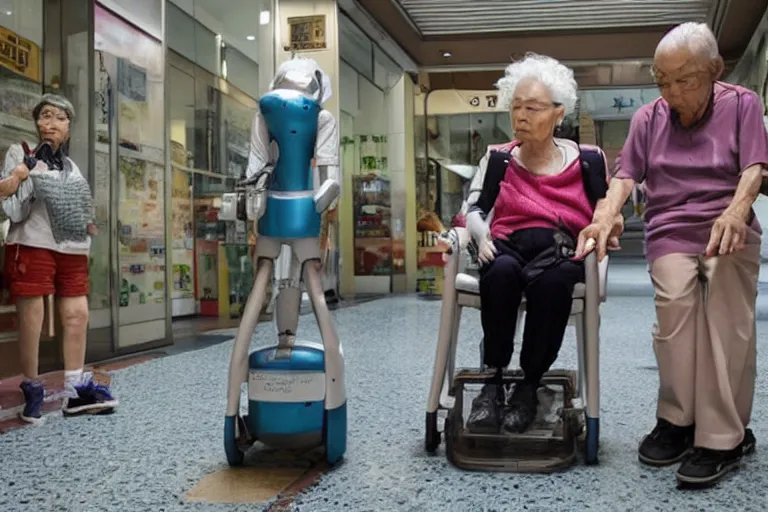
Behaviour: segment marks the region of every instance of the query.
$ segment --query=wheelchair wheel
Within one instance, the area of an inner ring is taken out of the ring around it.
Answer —
[[[441,441],[441,435],[438,430],[437,421],[437,412],[430,413],[426,413],[425,447],[426,451],[430,454],[434,454],[439,446]]]
[[[591,418],[587,416],[586,419],[586,430],[585,443],[584,447],[585,451],[584,455],[586,464],[593,465],[598,463],[599,439],[599,418]]]

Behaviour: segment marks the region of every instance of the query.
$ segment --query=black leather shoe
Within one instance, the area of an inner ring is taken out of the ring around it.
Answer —
[[[482,389],[480,393],[472,402],[472,406],[470,414],[467,421],[467,429],[472,433],[498,433],[499,429],[499,412],[504,398],[504,394],[502,386],[498,384],[486,384]]]
[[[754,453],[756,444],[755,437],[751,429],[746,429],[744,439],[740,445],[731,450],[715,450],[697,447],[693,449],[693,454],[682,463],[676,474],[679,485],[707,486],[713,485],[729,472],[739,466],[743,457]]]
[[[513,433],[522,433],[526,431],[535,420],[538,406],[537,385],[525,382],[517,383],[511,396],[508,401],[504,413],[504,417],[502,421],[502,427],[506,432]]]
[[[658,419],[656,427],[642,441],[639,447],[638,458],[642,463],[656,467],[667,466],[679,462],[689,453],[693,445],[695,429],[694,425],[683,427],[676,426],[663,419]]]

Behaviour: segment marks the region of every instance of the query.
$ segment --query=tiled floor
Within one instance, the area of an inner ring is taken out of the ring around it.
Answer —
[[[612,295],[603,310],[601,357],[601,463],[593,468],[580,465],[554,475],[470,473],[458,470],[447,464],[442,447],[435,457],[423,451],[424,407],[432,369],[440,303],[411,297],[392,297],[337,310],[333,313],[344,348],[349,415],[348,449],[343,464],[329,473],[309,459],[287,462],[272,454],[250,469],[232,471],[226,465],[222,437],[227,378],[231,342],[223,342],[150,360],[111,373],[114,390],[122,405],[112,416],[65,419],[56,414],[40,427],[14,429],[0,436],[3,487],[0,491],[0,510],[9,512],[40,511],[251,511],[255,510],[328,512],[351,511],[543,511],[768,510],[768,457],[759,449],[743,470],[727,478],[717,489],[692,494],[675,490],[673,469],[652,470],[637,463],[636,444],[653,424],[658,380],[649,332],[654,319],[652,297],[639,293],[629,296]],[[758,377],[752,425],[760,445],[768,436],[767,352],[768,322],[759,322]],[[476,366],[480,316],[473,310],[463,314],[457,359],[461,366]],[[555,367],[574,368],[576,359],[573,331],[569,331]],[[312,314],[301,318],[299,335],[310,339],[320,339]],[[257,329],[253,345],[270,344],[274,337],[272,327]]]

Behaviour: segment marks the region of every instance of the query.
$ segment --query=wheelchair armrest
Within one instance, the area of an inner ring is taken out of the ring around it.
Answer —
[[[450,275],[454,277],[459,273],[464,271],[466,266],[466,259],[464,252],[471,241],[471,237],[466,229],[461,227],[455,227],[443,233],[441,238],[451,244],[445,254],[446,268],[445,266],[446,275]]]
[[[588,302],[595,293],[598,295],[598,303],[603,300],[604,288],[603,278],[605,274],[602,270],[603,266],[607,267],[607,256],[602,262],[598,262],[595,252],[593,251],[584,259],[585,271],[585,281],[587,298]]]
[[[607,298],[607,282],[609,263],[609,257],[607,254],[602,261],[598,263],[599,282],[600,298],[600,303],[605,302]]]
[[[594,289],[598,292],[599,302],[605,302],[606,298],[607,278],[609,258],[608,254],[601,262],[597,262],[597,255],[592,251],[585,259],[585,283],[587,286],[587,290]]]

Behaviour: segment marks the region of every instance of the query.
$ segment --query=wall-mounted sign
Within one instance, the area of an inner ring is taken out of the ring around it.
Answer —
[[[289,47],[285,50],[294,52],[303,51],[321,50],[327,48],[326,35],[326,19],[325,15],[315,15],[311,16],[297,17],[288,18],[289,32],[290,36]]]
[[[471,96],[469,102],[470,106],[476,108],[488,108],[493,109],[497,107],[498,96],[495,94],[486,94],[484,95],[479,95]]]
[[[19,36],[18,34],[0,26],[0,66],[26,77],[36,82],[41,82],[40,71],[40,49],[36,44]]]

